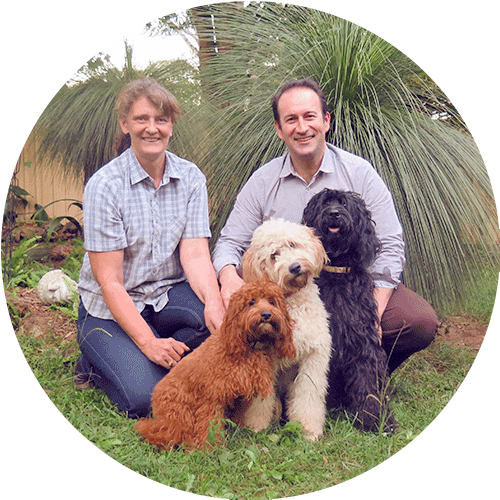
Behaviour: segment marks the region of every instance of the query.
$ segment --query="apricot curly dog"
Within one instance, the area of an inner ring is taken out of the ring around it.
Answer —
[[[286,357],[293,358],[296,354],[292,338],[292,322],[288,313],[282,289],[266,280],[261,280],[242,287],[232,298],[220,329],[195,350],[180,361],[155,387],[152,398],[153,417],[139,420],[134,427],[146,440],[162,449],[171,449],[183,443],[189,448],[206,446],[211,424],[216,431],[216,442],[220,442],[220,435],[216,428],[223,428],[220,420],[230,417],[235,408],[259,396],[265,397],[272,393],[274,380],[274,360]]]

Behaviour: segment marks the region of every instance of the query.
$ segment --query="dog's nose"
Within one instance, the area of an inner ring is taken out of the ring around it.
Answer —
[[[262,311],[261,314],[262,319],[266,321],[270,320],[272,316],[271,312],[267,311]]]
[[[326,207],[325,209],[325,213],[328,213],[329,215],[338,216],[343,211],[343,207],[337,204],[334,204],[336,205]]]
[[[301,266],[298,262],[294,263],[289,266],[289,270],[292,274],[299,275],[301,271]]]

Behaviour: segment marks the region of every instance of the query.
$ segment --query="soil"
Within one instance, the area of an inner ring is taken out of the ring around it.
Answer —
[[[16,333],[44,339],[49,343],[65,344],[76,338],[76,323],[69,316],[54,308],[41,303],[35,289],[17,288],[14,294],[6,292],[7,301],[14,307],[16,312],[12,319]],[[438,338],[445,342],[460,348],[468,348],[477,352],[482,344],[488,325],[481,321],[463,316],[448,317],[440,326],[438,332]]]
[[[481,347],[488,325],[482,321],[464,316],[456,316],[454,317],[449,317],[443,322],[438,331],[438,335],[445,342],[461,348],[469,348],[477,352]]]
[[[62,346],[69,343],[76,338],[76,322],[69,315],[54,307],[43,304],[40,300],[36,289],[17,287],[13,293],[6,291],[5,293],[13,326],[17,334],[39,338],[49,344]]]

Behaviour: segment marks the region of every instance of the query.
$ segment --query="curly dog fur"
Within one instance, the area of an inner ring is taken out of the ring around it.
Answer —
[[[296,353],[291,332],[292,324],[281,288],[264,279],[244,286],[232,296],[220,329],[195,350],[180,361],[155,387],[152,398],[153,418],[142,419],[137,422],[135,428],[148,442],[164,449],[171,449],[184,442],[188,448],[207,446],[210,425],[221,426],[220,420],[229,417],[237,401],[249,401],[258,396],[266,396],[272,393],[274,380],[274,359],[294,358]],[[221,435],[216,431],[217,443]]]
[[[303,223],[314,229],[320,237],[330,262],[321,273],[317,281],[323,300],[330,315],[330,328],[333,341],[329,380],[328,407],[344,407],[355,420],[356,424],[364,429],[376,432],[380,430],[389,431],[395,428],[396,424],[387,407],[386,394],[388,381],[387,356],[379,341],[377,308],[373,293],[374,285],[372,277],[367,270],[380,250],[380,243],[375,233],[375,225],[363,200],[355,193],[327,188],[314,196],[304,210]]]
[[[281,359],[276,366],[277,381],[276,386],[278,394],[273,394],[267,398],[257,398],[248,409],[245,415],[245,424],[258,432],[267,427],[275,414],[281,415],[280,393],[286,394],[286,415],[289,421],[299,421],[302,425],[305,437],[314,441],[322,436],[326,412],[325,400],[327,389],[327,380],[331,343],[327,314],[314,279],[320,272],[326,260],[326,255],[319,239],[312,230],[305,226],[279,219],[272,219],[265,222],[254,231],[250,247],[242,258],[243,277],[246,282],[264,277],[281,286],[285,293],[288,310],[293,321],[293,341],[298,353],[294,359]]]

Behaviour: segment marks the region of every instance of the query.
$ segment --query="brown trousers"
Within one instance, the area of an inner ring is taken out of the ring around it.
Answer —
[[[394,290],[381,320],[382,332],[382,345],[389,358],[389,368],[390,374],[414,353],[426,348],[433,340],[437,334],[438,322],[437,315],[429,303],[417,294],[401,284]]]

